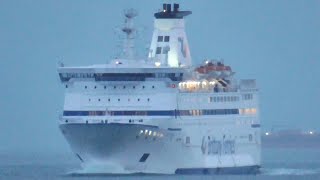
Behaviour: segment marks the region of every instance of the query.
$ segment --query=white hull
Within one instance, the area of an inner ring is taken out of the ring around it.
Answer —
[[[167,174],[186,173],[190,170],[202,169],[200,172],[208,172],[207,169],[241,168],[252,167],[256,168],[260,166],[260,139],[254,139],[250,142],[240,142],[244,140],[235,140],[235,147],[233,152],[222,147],[219,153],[214,154],[208,150],[208,143],[203,146],[203,138],[206,131],[192,138],[190,144],[186,144],[184,136],[184,131],[182,127],[181,131],[174,129],[170,130],[161,128],[154,126],[149,126],[129,124],[67,124],[59,126],[71,146],[72,149],[82,161],[86,173],[118,173],[122,174],[129,173],[148,173]],[[140,134],[140,131],[146,129],[156,132],[163,133],[163,137],[158,137]],[[210,133],[211,136],[220,137],[223,145],[223,135],[219,133],[219,128],[210,130],[218,133]],[[143,163],[141,159],[146,154],[150,154]],[[249,169],[249,171],[256,172],[255,170]]]

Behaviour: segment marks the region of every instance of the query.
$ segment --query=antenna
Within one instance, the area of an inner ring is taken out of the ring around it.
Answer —
[[[124,12],[125,20],[125,24],[122,30],[126,35],[126,38],[124,42],[124,54],[127,59],[133,59],[134,57],[134,51],[133,53],[134,45],[134,34],[136,31],[133,26],[133,18],[135,18],[138,14],[138,12],[134,9],[130,8],[132,9],[126,9]]]

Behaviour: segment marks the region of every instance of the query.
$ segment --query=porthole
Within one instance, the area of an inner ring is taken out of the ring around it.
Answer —
[[[137,100],[140,101],[139,97]]]
[[[102,99],[98,99],[99,103],[101,100]]]
[[[142,86],[143,90],[145,87],[146,86]]]
[[[87,89],[87,86],[85,86],[85,89]]]
[[[127,88],[125,87],[127,86],[123,86],[123,89]]]
[[[106,89],[106,86],[104,86],[104,89]]]
[[[120,99],[117,100],[120,101]]]
[[[133,89],[135,89],[135,86],[133,86]]]
[[[114,89],[116,89],[116,86],[114,86]]]
[[[94,86],[94,89],[98,88],[96,87],[98,86]]]
[[[155,87],[156,86],[152,86],[153,90]]]
[[[150,99],[150,98],[148,98],[147,100],[149,103]]]
[[[110,98],[109,97],[108,102],[110,102]]]

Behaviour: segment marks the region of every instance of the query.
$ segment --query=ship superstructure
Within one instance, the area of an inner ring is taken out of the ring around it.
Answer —
[[[133,42],[129,41],[125,46],[125,58],[114,59],[107,64],[95,65],[83,67],[59,67],[58,70],[61,81],[65,88],[64,114],[60,117],[60,129],[74,152],[85,168],[95,166],[96,173],[161,173],[165,174],[204,173],[257,173],[260,166],[260,150],[261,146],[260,133],[260,123],[258,113],[258,91],[254,80],[235,80],[232,68],[217,60],[204,60],[203,65],[198,67],[192,66],[192,60],[185,30],[185,18],[192,11],[180,11],[179,4],[165,4],[160,12],[155,13],[154,30],[148,56],[145,60],[137,60],[133,58],[132,48]],[[130,39],[133,29],[130,24],[123,29]],[[128,11],[130,21],[137,14],[132,11]]]

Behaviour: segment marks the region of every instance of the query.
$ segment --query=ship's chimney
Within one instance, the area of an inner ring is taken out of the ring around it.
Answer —
[[[163,11],[154,14],[155,18],[154,25],[154,30],[151,44],[149,54],[149,58],[155,61],[157,65],[161,64],[161,66],[178,67],[187,67],[192,65],[190,52],[186,34],[185,31],[185,23],[184,18],[192,13],[189,11],[179,11],[179,4],[163,4]]]

